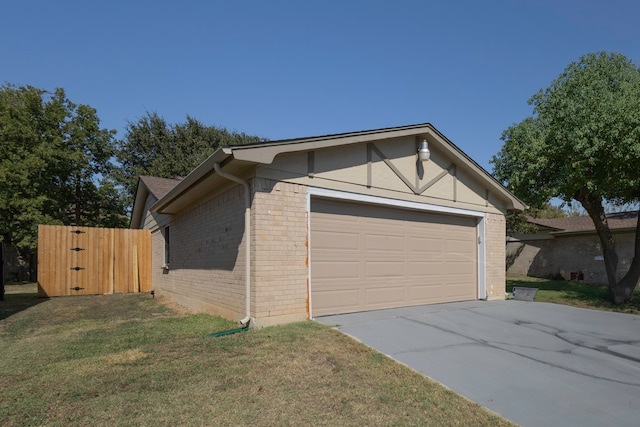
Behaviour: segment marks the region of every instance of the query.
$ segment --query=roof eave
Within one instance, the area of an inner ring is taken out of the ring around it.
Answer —
[[[429,128],[446,144],[441,144],[441,147],[448,151],[452,155],[459,158],[465,163],[467,167],[487,179],[493,189],[503,196],[503,198],[511,203],[511,206],[507,206],[507,210],[512,211],[523,211],[529,207],[510,191],[501,183],[487,171],[465,153],[451,141],[434,127],[429,124]]]
[[[568,230],[554,231],[549,233],[550,235],[559,236],[579,235],[584,234],[595,234],[598,232],[594,229],[590,229],[588,230]],[[610,229],[611,233],[628,232],[635,232],[636,227],[622,227],[620,228],[614,228]]]
[[[461,160],[468,169],[485,178],[490,187],[507,202],[506,210],[524,210],[527,206],[508,190],[492,176],[450,141],[429,123],[415,125],[322,136],[243,145],[223,147],[218,149],[175,187],[161,199],[151,206],[151,210],[162,213],[181,196],[213,173],[213,164],[228,161],[238,161],[255,164],[271,164],[278,155],[286,153],[308,151],[352,144],[412,136],[429,139],[452,156]]]
[[[150,207],[150,211],[163,213],[162,211],[192,187],[196,185],[205,177],[212,173],[214,163],[221,163],[231,156],[232,152],[228,147],[223,147],[218,149],[210,156],[206,159],[195,169],[189,174],[177,185],[164,196]]]
[[[140,228],[141,223],[144,209],[145,201],[149,194],[149,190],[140,178],[138,178],[138,183],[136,192],[136,196],[134,201],[129,228],[132,229],[136,229]]]
[[[420,134],[435,130],[432,125],[426,123],[424,124],[374,130],[296,139],[287,140],[239,146],[228,147],[233,153],[234,158],[251,162],[265,164],[271,164],[277,155],[285,153],[314,150],[370,141],[389,139]]]
[[[523,211],[527,208],[526,204],[508,190],[483,168],[474,161],[429,123],[376,130],[298,139],[267,143],[228,147],[234,159],[256,163],[267,164],[272,163],[276,156],[285,153],[312,150],[366,142],[410,136],[430,137],[434,140],[444,142],[437,145],[446,150],[449,154],[462,160],[468,168],[485,177],[491,185],[492,189],[502,195],[504,199],[510,202],[509,210]]]

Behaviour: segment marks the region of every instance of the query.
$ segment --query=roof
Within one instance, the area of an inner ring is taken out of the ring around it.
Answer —
[[[577,217],[555,218],[546,219],[540,218],[528,218],[528,222],[537,225],[553,229],[552,233],[557,233],[588,232],[595,231],[595,227],[592,219],[588,216],[579,216]],[[610,213],[606,215],[610,230],[634,229],[637,226],[638,214],[637,210],[630,212]]]
[[[163,178],[147,176],[140,176],[139,179],[132,211],[130,223],[130,228],[139,228],[143,217],[143,211],[147,198],[150,193],[156,200],[160,200],[164,197],[180,183],[184,179],[180,177],[172,178]]]
[[[140,176],[140,180],[144,183],[150,193],[154,196],[159,200],[163,197],[181,182],[183,178],[182,177],[168,178],[161,178],[149,176]]]
[[[488,186],[506,202],[508,209],[522,210],[527,206],[480,166],[430,124],[419,124],[396,127],[337,134],[272,141],[242,145],[222,147],[217,150],[177,185],[150,208],[155,212],[172,214],[187,206],[195,198],[204,196],[215,183],[217,179],[214,172],[214,164],[224,165],[225,169],[237,175],[248,167],[260,164],[271,164],[277,155],[285,153],[300,152],[367,142],[410,136],[430,137],[430,143],[436,143],[441,150],[458,159],[465,168],[486,182]],[[188,192],[191,197],[184,197]]]

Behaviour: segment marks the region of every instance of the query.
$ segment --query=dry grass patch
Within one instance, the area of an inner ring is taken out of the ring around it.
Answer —
[[[383,426],[439,425],[511,425],[506,421],[406,367],[330,328],[313,322],[305,322],[250,331],[218,338],[207,338],[208,333],[238,326],[222,319],[202,314],[178,313],[145,294],[55,298],[0,320],[0,387],[3,391],[0,407],[3,426],[130,425],[201,425],[232,426],[246,424],[262,426],[315,425]]]

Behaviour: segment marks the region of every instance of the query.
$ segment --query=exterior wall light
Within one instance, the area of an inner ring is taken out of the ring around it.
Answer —
[[[421,143],[420,147],[418,151],[418,157],[420,161],[424,162],[429,160],[430,156],[430,151],[428,147],[428,143],[426,139],[423,139]]]

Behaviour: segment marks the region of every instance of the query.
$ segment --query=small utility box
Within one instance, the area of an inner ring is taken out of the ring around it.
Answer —
[[[513,299],[517,300],[530,301],[534,301],[538,288],[518,287],[513,287]]]

